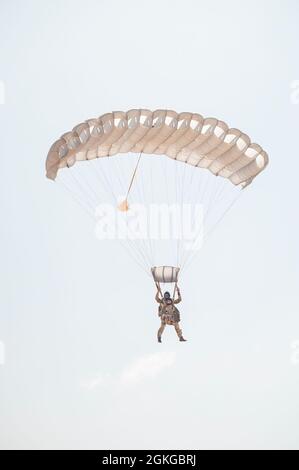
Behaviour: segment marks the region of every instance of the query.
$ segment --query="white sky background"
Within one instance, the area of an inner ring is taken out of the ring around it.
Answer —
[[[0,339],[5,355],[0,366],[0,448],[299,448],[299,392],[298,207],[298,142],[299,98],[291,87],[299,77],[298,48],[298,1],[139,1],[0,1],[0,74],[2,103],[0,107],[1,133],[1,260]],[[153,286],[121,248],[102,246],[94,235],[92,222],[68,195],[45,177],[44,162],[50,145],[58,136],[83,120],[113,110],[136,108],[170,108],[213,116],[245,131],[269,153],[270,166],[248,189],[217,230],[198,259],[182,279],[182,324],[188,343],[180,344],[171,328],[166,329],[163,345],[156,344],[157,317]]]

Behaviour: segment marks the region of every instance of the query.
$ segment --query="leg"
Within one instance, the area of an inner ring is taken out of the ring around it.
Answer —
[[[179,323],[177,322],[175,322],[174,325],[175,330],[178,336],[180,341],[187,341],[183,338],[182,331],[179,326]]]
[[[157,336],[158,338],[158,342],[161,342],[161,337],[166,325],[166,323],[165,322],[161,320],[161,324],[159,329],[158,330]]]

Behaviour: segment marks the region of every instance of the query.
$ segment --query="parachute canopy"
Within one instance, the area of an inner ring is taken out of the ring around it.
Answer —
[[[264,169],[268,162],[268,157],[265,151],[257,144],[251,142],[249,137],[238,129],[228,127],[225,123],[214,118],[204,118],[199,114],[195,114],[188,112],[179,113],[169,110],[160,110],[152,111],[144,109],[134,109],[127,112],[118,111],[102,115],[98,118],[90,119],[74,127],[72,131],[65,133],[51,146],[46,162],[47,178],[55,179],[59,169],[65,167],[74,165],[76,161],[89,160],[101,157],[109,157],[121,153],[140,153],[156,155],[163,155],[196,167],[208,169],[211,173],[228,179],[235,185],[247,186]]]
[[[214,118],[205,118],[198,114],[187,112],[177,113],[171,110],[160,110],[132,109],[127,112],[115,111],[76,125],[73,130],[62,135],[50,148],[46,162],[47,177],[63,185],[97,222],[95,233],[99,239],[117,240],[127,249],[134,260],[159,282],[177,282],[178,275],[193,258],[195,253],[242,192],[266,166],[268,162],[267,153],[244,133]]]

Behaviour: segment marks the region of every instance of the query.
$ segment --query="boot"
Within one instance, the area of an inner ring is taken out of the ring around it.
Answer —
[[[161,343],[162,343],[161,338],[161,336],[158,336],[158,342]]]
[[[187,341],[186,338],[185,340],[183,336],[180,336],[179,341],[183,342]]]

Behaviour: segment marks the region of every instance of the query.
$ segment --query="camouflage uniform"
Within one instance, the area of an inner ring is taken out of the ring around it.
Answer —
[[[182,338],[182,331],[179,326],[180,318],[179,310],[175,306],[174,304],[178,304],[181,300],[180,294],[177,299],[173,301],[169,304],[167,304],[164,298],[160,299],[157,292],[156,300],[159,304],[159,315],[161,319],[161,325],[157,334],[159,340],[164,330],[166,325],[173,325],[177,334],[180,339]]]

